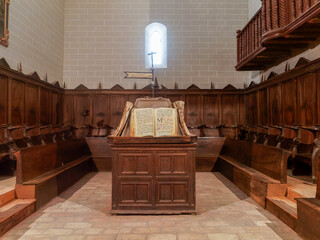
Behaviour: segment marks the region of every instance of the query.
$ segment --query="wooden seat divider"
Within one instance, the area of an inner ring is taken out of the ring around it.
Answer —
[[[285,150],[273,147],[253,143],[243,140],[237,140],[227,139],[223,147],[220,155],[215,165],[214,170],[220,171],[224,175],[255,201],[263,207],[265,207],[266,201],[266,197],[281,197],[285,196],[287,187],[286,183],[287,179],[286,170],[287,172],[287,161],[291,153]]]
[[[65,190],[81,178],[92,169],[91,160],[91,153],[84,138],[70,141],[61,142],[27,148],[15,153],[17,160],[17,178],[16,191],[18,198],[31,199],[37,199],[36,206],[37,209]]]

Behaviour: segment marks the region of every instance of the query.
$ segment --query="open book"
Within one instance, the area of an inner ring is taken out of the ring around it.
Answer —
[[[177,131],[178,127],[177,120],[177,110],[173,108],[133,108],[132,112],[130,124],[130,135],[137,137],[152,136],[156,137],[165,136],[177,136]]]

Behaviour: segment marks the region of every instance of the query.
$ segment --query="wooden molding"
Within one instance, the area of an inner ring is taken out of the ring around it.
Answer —
[[[81,84],[74,89],[76,90],[88,90],[88,89],[85,85]]]
[[[118,84],[117,84],[110,89],[112,90],[124,90],[124,88]]]
[[[5,58],[1,58],[0,61],[0,66],[7,67],[5,68],[10,68],[11,69],[10,65],[8,64]]]
[[[233,86],[234,85],[229,84],[227,86],[222,89],[225,90],[235,90],[238,89]]]
[[[193,84],[191,85],[187,88],[188,90],[193,89],[200,89],[197,85]]]

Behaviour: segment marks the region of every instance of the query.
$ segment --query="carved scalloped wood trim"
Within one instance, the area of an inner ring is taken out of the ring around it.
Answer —
[[[187,89],[189,90],[190,89],[201,89],[199,87],[194,84],[190,85]]]
[[[112,90],[124,90],[124,88],[118,84],[117,84],[110,89]]]
[[[8,63],[5,58],[1,58],[0,61],[0,66],[3,66],[11,69],[10,65]]]
[[[296,64],[294,68],[296,68],[307,64],[311,61],[303,57],[301,57]]]
[[[88,88],[82,84],[81,84],[74,89],[76,90],[88,90]]]
[[[56,87],[62,88],[61,87],[59,81],[57,81],[52,84]]]
[[[236,89],[233,85],[229,84],[227,86],[222,89],[225,90],[235,90]]]
[[[152,88],[151,84],[146,85],[143,89],[146,90],[151,90]]]
[[[167,87],[161,84],[161,88],[164,89],[169,89]]]
[[[277,76],[278,74],[272,71],[269,75],[267,79],[268,80],[272,78]]]
[[[10,65],[8,64],[5,58],[1,58],[0,61],[0,66],[1,66],[11,69]]]
[[[249,88],[253,87],[257,85],[258,84],[253,81],[251,81],[249,85]]]
[[[34,72],[30,73],[29,76],[34,79],[37,80],[41,80],[40,76],[39,75],[35,70]]]

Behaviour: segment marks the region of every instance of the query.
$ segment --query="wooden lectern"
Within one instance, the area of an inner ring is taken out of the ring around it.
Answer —
[[[108,140],[112,149],[112,205],[111,214],[167,214],[196,213],[195,188],[195,157],[197,144],[196,142],[197,138],[189,133],[184,121],[184,102],[178,102],[171,104],[170,99],[157,98],[143,98],[137,100],[134,105],[128,102],[124,111],[119,127],[113,136],[109,136]],[[149,137],[138,137],[130,136],[130,115],[133,108],[174,108],[177,110],[178,126],[178,131],[177,136]]]

